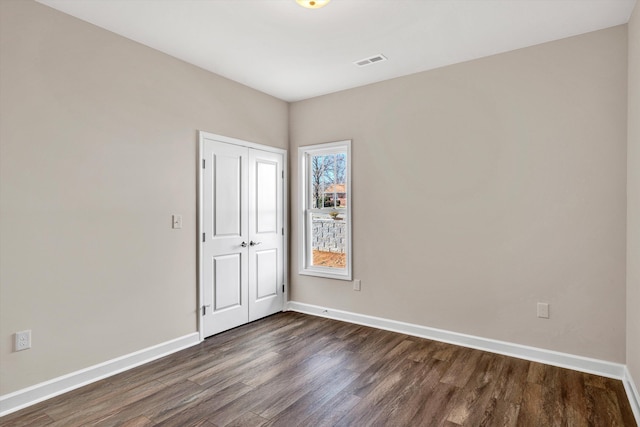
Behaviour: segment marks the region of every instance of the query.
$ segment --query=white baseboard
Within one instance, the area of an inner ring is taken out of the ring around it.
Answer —
[[[62,376],[0,397],[0,417],[34,404],[83,386],[171,354],[200,343],[199,333],[193,333],[188,335],[153,346]]]
[[[324,317],[401,333],[481,350],[528,360],[621,380],[624,379],[625,365],[606,361],[517,344],[453,332],[419,325],[323,307],[292,301],[288,301],[287,310],[289,310]]]
[[[626,365],[533,347],[453,332],[414,324],[312,305],[293,301],[289,301],[286,306],[286,310],[298,312],[401,333],[495,353],[560,367],[621,380],[624,386],[637,423],[640,425],[640,395]]]
[[[285,310],[293,311],[406,334],[533,361],[622,380],[636,420],[640,425],[640,394],[628,370],[625,365],[501,341],[457,333],[439,329],[345,311],[332,309],[293,301],[288,301]],[[26,388],[0,397],[0,417],[21,409],[64,393],[198,344],[200,340],[198,332],[163,343]]]
[[[623,382],[628,398],[630,404],[637,422],[640,426],[640,394],[627,367],[625,365]]]

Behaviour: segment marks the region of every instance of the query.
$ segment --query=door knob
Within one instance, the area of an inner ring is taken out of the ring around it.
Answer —
[[[241,247],[247,247],[247,243],[243,241],[241,244]]]
[[[251,246],[256,246],[262,243],[263,242],[255,242],[251,240],[249,244]]]

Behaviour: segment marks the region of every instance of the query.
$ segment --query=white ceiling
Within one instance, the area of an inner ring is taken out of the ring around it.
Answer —
[[[637,0],[334,0],[325,8],[314,10],[304,9],[291,0],[38,0],[39,2],[210,71],[287,101],[295,101],[435,68],[626,23]],[[358,69],[352,62],[381,53],[389,60]]]

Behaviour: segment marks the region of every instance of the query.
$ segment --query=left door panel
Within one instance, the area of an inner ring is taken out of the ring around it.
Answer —
[[[203,210],[202,277],[204,282],[203,293],[203,327],[205,336],[209,336],[248,322],[248,263],[246,247],[248,240],[248,218],[246,214],[248,203],[248,183],[246,178],[248,163],[248,154],[246,148],[215,141],[208,140],[204,143],[202,155],[206,166],[203,172]]]

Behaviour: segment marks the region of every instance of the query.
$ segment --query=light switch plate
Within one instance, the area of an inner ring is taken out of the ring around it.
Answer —
[[[182,216],[180,215],[172,215],[172,228],[175,229],[181,229],[182,227]]]

